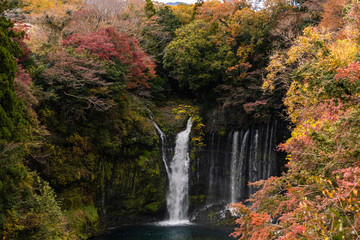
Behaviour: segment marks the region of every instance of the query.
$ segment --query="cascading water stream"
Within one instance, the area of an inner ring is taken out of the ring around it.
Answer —
[[[238,140],[236,140],[236,148],[234,145],[233,148],[233,154],[235,163],[232,167],[231,172],[234,174],[230,177],[234,180],[234,185],[235,186],[231,185],[231,203],[235,203],[239,201],[240,198],[245,198],[244,194],[245,194],[243,190],[245,184],[246,184],[244,179],[245,171],[245,167],[244,167],[246,159],[247,151],[246,151],[248,140],[250,134],[250,130],[247,130],[245,134],[243,135],[239,154],[238,151],[237,146],[238,144]],[[234,153],[236,150],[236,154]],[[234,139],[235,141],[235,136]]]
[[[239,170],[238,170],[240,173],[241,174],[239,178],[239,185],[242,187],[247,184],[244,179],[243,176],[245,173],[245,169],[246,153],[246,149],[249,136],[250,132],[250,130],[247,130],[243,138],[240,151],[239,165]],[[245,193],[243,192],[243,188],[241,188],[238,195],[239,195],[242,197],[244,197]]]
[[[273,143],[271,140],[269,147],[268,152],[269,150],[268,156],[269,160],[268,161],[268,169],[267,178],[270,178],[272,173],[271,169],[272,167],[272,166],[276,165],[276,160],[274,158],[273,147]],[[275,133],[276,129],[277,122],[276,119],[273,123],[270,132],[271,130],[271,134],[270,139],[272,139]]]
[[[206,201],[206,206],[195,211],[193,217],[194,221],[203,214],[207,214],[210,208],[214,208],[226,202],[236,203],[249,197],[250,194],[254,193],[257,189],[247,186],[248,182],[253,182],[262,179],[266,179],[276,173],[276,153],[274,149],[274,140],[277,127],[277,121],[272,121],[265,125],[237,130],[229,134],[226,141],[222,137],[212,134],[210,140],[209,149],[205,156],[207,157],[206,166],[201,160],[201,155],[197,160],[196,175],[194,175],[199,183],[205,177],[206,181],[206,185],[200,185],[206,187],[208,195]],[[191,224],[188,217],[189,201],[189,169],[190,165],[189,150],[189,143],[192,124],[191,119],[189,119],[185,130],[177,134],[173,158],[168,157],[166,146],[168,145],[167,137],[153,120],[153,123],[161,140],[162,159],[166,170],[169,186],[167,197],[168,220],[157,223],[160,225],[176,225]],[[223,212],[230,211],[233,215],[236,212],[230,207],[226,207]],[[201,169],[205,166],[206,175],[201,175]]]
[[[173,224],[182,223],[188,221],[188,206],[189,184],[189,167],[190,163],[189,150],[188,152],[189,147],[190,131],[191,133],[192,122],[191,117],[187,123],[186,129],[178,134],[176,138],[175,151],[174,156],[172,160],[170,165],[169,186],[169,190],[167,198],[167,207],[169,215],[169,219],[168,223]]]
[[[235,130],[226,135],[222,135],[218,133],[209,134],[206,139],[206,144],[199,154],[198,163],[201,167],[197,167],[195,174],[201,175],[196,180],[192,179],[191,192],[196,196],[206,195],[206,202],[200,203],[196,201],[191,205],[192,221],[197,222],[205,221],[211,214],[212,220],[221,221],[224,212],[218,210],[223,208],[226,203],[236,203],[240,201],[244,201],[249,198],[251,194],[255,193],[259,189],[247,183],[270,178],[279,174],[278,163],[283,154],[276,151],[276,144],[286,138],[287,130],[285,124],[275,119],[273,119],[266,124],[261,123]],[[236,213],[233,208],[228,205],[224,211],[228,211],[232,214]],[[198,185],[201,187],[199,191]]]
[[[268,172],[270,172],[270,167],[268,163],[269,161],[268,157],[269,157],[271,153],[270,154],[268,150],[270,147],[268,146],[272,144],[270,142],[269,144],[270,131],[270,127],[271,123],[268,123],[266,126],[266,133],[264,150],[263,155],[264,162],[263,164],[262,179],[266,179],[267,177]]]
[[[231,203],[235,203],[236,201],[236,193],[237,185],[238,181],[237,181],[236,177],[238,170],[236,167],[238,164],[238,144],[239,132],[237,131],[235,131],[233,135],[232,155],[231,158],[231,198]]]
[[[170,178],[170,171],[168,166],[166,157],[165,144],[166,136],[155,122],[152,120],[153,123],[160,137],[161,141],[162,158],[168,178]]]
[[[209,182],[208,187],[208,199],[209,201],[209,196],[211,200],[208,202],[212,202],[213,201],[214,189],[214,182],[215,175],[214,177],[215,167],[215,135],[216,134],[212,133],[211,138],[211,145],[209,157],[210,161],[209,168]]]

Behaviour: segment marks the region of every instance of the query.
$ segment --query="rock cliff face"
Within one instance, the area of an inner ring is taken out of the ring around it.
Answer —
[[[248,182],[252,182],[278,175],[280,174],[280,168],[283,164],[285,154],[276,150],[278,144],[286,139],[289,132],[286,125],[283,121],[273,120],[266,124],[253,125],[248,128],[234,130],[225,135],[221,135],[214,133],[207,133],[205,141],[205,146],[199,152],[197,159],[193,159],[191,180],[190,185],[190,198],[193,220],[203,220],[207,218],[211,221],[210,217],[216,213],[224,215],[225,213],[218,210],[212,213],[208,211],[228,204],[242,201],[248,198],[256,189],[248,186]],[[204,218],[203,214],[209,215]]]
[[[283,166],[284,153],[276,151],[277,145],[286,139],[289,132],[286,125],[283,121],[275,119],[266,124],[253,124],[248,127],[235,129],[221,135],[219,133],[211,132],[206,133],[204,141],[205,146],[199,149],[192,149],[190,168],[189,189],[189,220],[218,224],[227,224],[233,222],[228,220],[230,215],[226,208],[227,204],[245,200],[257,189],[248,186],[248,182],[252,182],[280,174],[280,167]],[[176,133],[170,136],[165,135],[157,125],[153,124],[155,132],[159,141],[147,146],[148,150],[134,162],[118,161],[122,164],[107,167],[107,173],[104,206],[107,225],[112,226],[163,220],[167,218],[166,203],[166,198],[168,191],[169,168],[174,154],[175,140]]]

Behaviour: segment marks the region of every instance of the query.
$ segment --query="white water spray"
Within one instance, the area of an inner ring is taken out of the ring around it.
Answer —
[[[239,201],[239,198],[244,197],[243,194],[244,194],[243,189],[244,184],[246,184],[244,181],[244,166],[246,159],[246,149],[250,132],[248,129],[242,138],[240,152],[238,148],[239,144],[239,139],[237,130],[234,134],[233,139],[232,157],[231,170],[231,187],[230,189],[231,203],[235,203]]]
[[[192,121],[190,117],[187,123],[186,129],[178,134],[176,138],[175,152],[174,156],[170,165],[169,186],[169,190],[167,198],[167,207],[169,214],[169,219],[168,223],[176,224],[180,224],[189,220],[187,215],[188,209],[189,175],[189,167],[190,163],[189,150],[188,152],[189,146],[190,134],[192,125]]]
[[[235,131],[233,135],[232,155],[231,158],[231,203],[236,203],[237,183],[236,175],[238,170],[237,168],[238,158],[238,138],[239,132],[237,131]]]

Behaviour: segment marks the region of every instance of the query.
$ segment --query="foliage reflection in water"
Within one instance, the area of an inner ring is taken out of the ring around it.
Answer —
[[[210,228],[197,225],[193,224],[188,225],[164,226],[153,224],[148,225],[134,226],[123,227],[119,229],[113,231],[107,235],[97,239],[98,240],[163,240],[230,240],[234,238],[229,237],[229,233]]]

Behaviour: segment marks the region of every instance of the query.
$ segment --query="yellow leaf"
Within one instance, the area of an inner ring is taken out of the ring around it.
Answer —
[[[358,191],[355,189],[353,189],[353,192],[356,197],[358,195]]]

